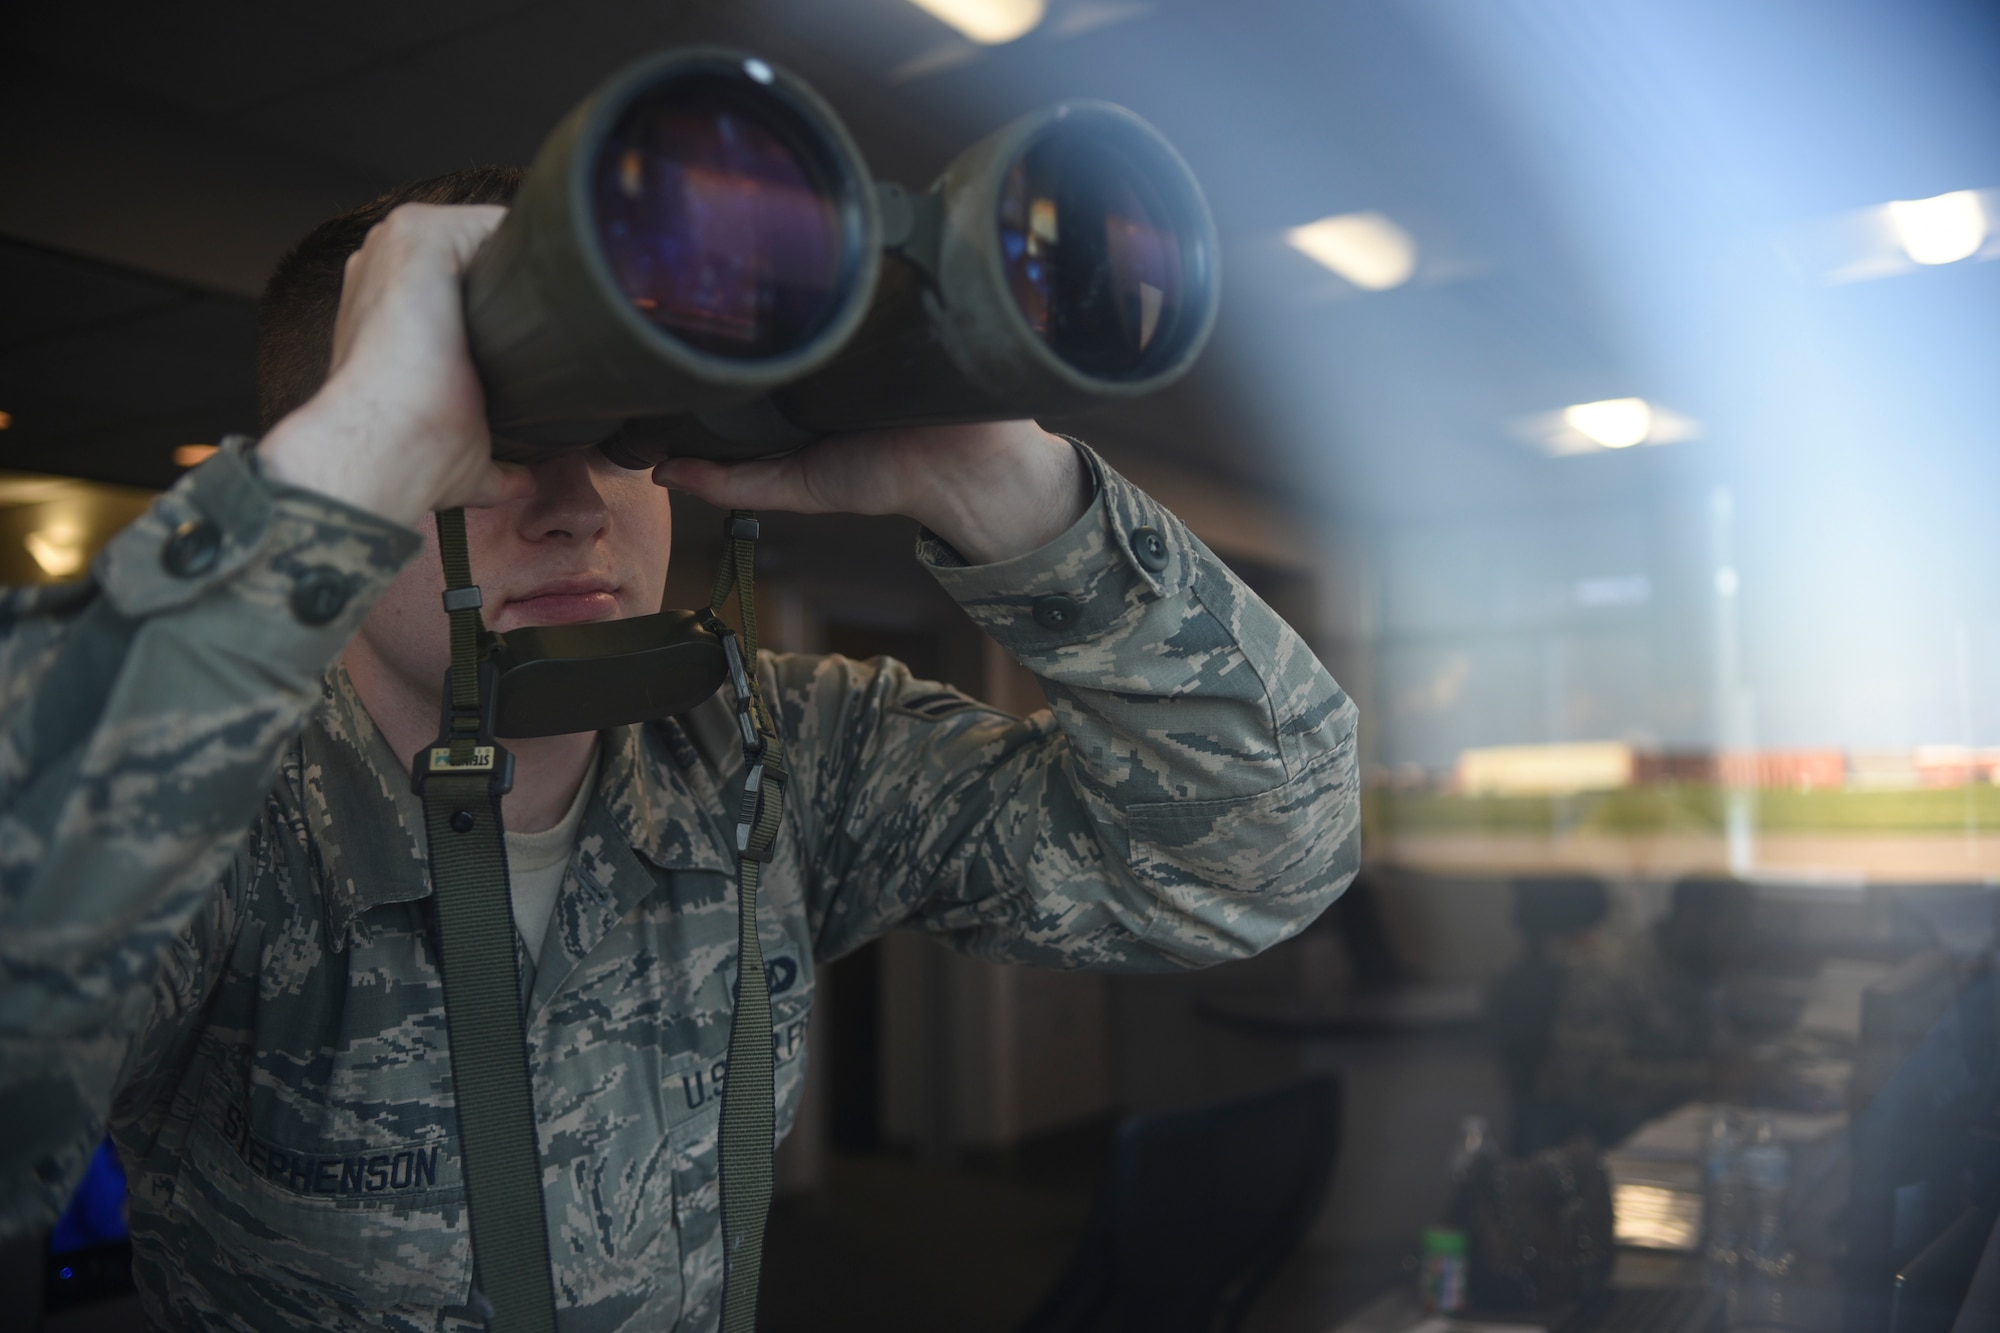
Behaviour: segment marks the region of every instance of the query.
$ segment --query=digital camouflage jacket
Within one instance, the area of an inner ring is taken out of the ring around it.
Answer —
[[[13,1231],[51,1219],[108,1124],[130,1173],[137,1276],[153,1322],[176,1329],[473,1328],[471,1260],[419,803],[336,661],[358,621],[420,544],[415,534],[322,497],[267,484],[245,457],[226,451],[192,473],[110,544],[85,584],[7,593],[0,621],[0,1215]],[[1178,969],[1246,956],[1298,931],[1341,891],[1359,860],[1354,708],[1301,641],[1172,516],[1085,451],[1098,491],[1086,516],[1042,551],[975,568],[932,539],[918,553],[979,624],[1043,680],[1053,711],[1015,719],[888,662],[765,654],[759,665],[794,775],[759,911],[773,998],[780,1132],[797,1112],[816,965],[901,925],[928,929],[979,958],[1066,967]],[[717,1127],[734,974],[733,719],[720,698],[680,720],[606,733],[596,789],[525,1002],[552,1254],[563,1330],[710,1329],[719,1317]]]
[[[1652,929],[1631,933],[1607,933],[1588,942],[1570,961],[1544,1064],[1538,1074],[1538,1092],[1547,1107],[1553,1134],[1588,1133],[1605,1146],[1620,1143],[1648,1121],[1698,1096],[1711,1086],[1718,1060],[1742,1045],[1728,1013],[1726,988],[1718,978],[1702,977],[1672,963],[1662,950]]]

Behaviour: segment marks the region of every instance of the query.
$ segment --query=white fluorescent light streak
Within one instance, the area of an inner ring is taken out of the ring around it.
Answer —
[[[1629,448],[1644,442],[1652,432],[1653,412],[1650,405],[1641,398],[1620,398],[1570,406],[1563,411],[1563,419],[1566,424],[1602,448],[1617,449]]]
[[[1372,211],[1333,215],[1286,231],[1287,244],[1355,286],[1368,291],[1383,291],[1402,285],[1415,273],[1418,246],[1408,233],[1382,213]]]
[[[1807,221],[1789,228],[1781,243],[1783,255],[1794,269],[1827,285],[1837,285],[1906,275],[1927,267],[2000,259],[2000,188],[1962,189],[1922,199],[1893,201]]]
[[[1978,252],[1987,235],[1987,222],[1978,191],[1962,190],[1920,200],[1891,202],[1887,206],[1890,223],[1903,250],[1913,262],[1922,265],[1943,265],[1966,259]]]
[[[1046,14],[1047,0],[909,0],[912,4],[953,28],[970,40],[981,45],[1000,45],[1020,38],[1038,26]]]
[[[1550,457],[1589,455],[1669,444],[1698,438],[1702,433],[1701,424],[1650,400],[1628,397],[1582,403],[1513,421],[1512,433]]]

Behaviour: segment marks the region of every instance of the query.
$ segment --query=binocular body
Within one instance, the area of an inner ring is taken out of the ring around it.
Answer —
[[[1038,416],[1153,392],[1181,377],[1212,330],[1219,298],[1215,230],[1197,183],[1174,149],[1137,115],[1106,103],[1069,102],[1021,118],[964,151],[924,193],[872,179],[858,149],[831,109],[807,85],[751,56],[704,48],[661,52],[616,75],[569,114],[540,149],[513,209],[467,269],[464,303],[472,355],[483,379],[498,454],[523,460],[594,444],[625,466],[644,467],[672,455],[736,460],[787,452],[831,431]]]

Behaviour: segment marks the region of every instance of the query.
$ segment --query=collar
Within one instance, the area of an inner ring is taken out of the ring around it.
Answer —
[[[303,801],[308,833],[316,849],[332,947],[342,949],[359,916],[381,905],[418,901],[430,895],[422,803],[411,790],[409,776],[364,707],[344,667],[337,664],[323,678],[323,705],[302,731],[300,742]],[[723,827],[722,794],[706,773],[681,769],[658,727],[627,726],[602,735],[596,788],[584,817],[583,836],[593,838],[591,871],[608,897],[606,908],[621,918],[658,886],[649,870],[734,872]]]

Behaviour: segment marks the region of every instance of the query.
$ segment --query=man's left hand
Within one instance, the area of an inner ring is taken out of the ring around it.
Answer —
[[[829,436],[783,458],[734,464],[686,458],[668,460],[653,469],[656,483],[688,492],[717,507],[816,513],[900,514],[918,520],[974,564],[993,563],[1029,553],[1060,535],[1082,515],[1089,497],[1084,470],[1073,446],[1029,420],[869,431]]]

